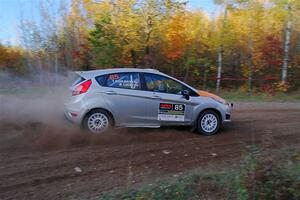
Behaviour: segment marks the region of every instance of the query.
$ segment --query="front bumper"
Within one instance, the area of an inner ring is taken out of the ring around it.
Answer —
[[[230,122],[231,122],[231,114],[233,107],[233,103],[227,103],[226,107],[226,111],[225,115],[224,120],[225,123]]]

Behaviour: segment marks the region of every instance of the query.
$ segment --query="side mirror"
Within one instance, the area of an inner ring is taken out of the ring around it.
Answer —
[[[184,90],[180,93],[187,99],[185,100],[189,100],[190,98],[190,92],[188,90]]]

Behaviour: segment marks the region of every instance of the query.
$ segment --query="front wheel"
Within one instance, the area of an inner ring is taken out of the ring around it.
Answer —
[[[221,125],[221,121],[219,115],[215,112],[211,110],[207,110],[200,114],[200,115],[197,122],[197,126],[198,132],[204,135],[209,136],[216,134],[219,130]]]
[[[112,126],[112,118],[109,114],[109,113],[104,110],[98,109],[97,109],[88,113],[84,119],[83,124],[83,128],[93,133],[99,134],[109,130]]]

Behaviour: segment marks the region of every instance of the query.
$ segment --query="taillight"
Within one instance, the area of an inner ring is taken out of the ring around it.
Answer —
[[[72,94],[73,96],[78,95],[84,93],[86,93],[87,92],[89,88],[92,83],[92,82],[90,79],[86,81],[77,86],[73,92],[72,90]]]

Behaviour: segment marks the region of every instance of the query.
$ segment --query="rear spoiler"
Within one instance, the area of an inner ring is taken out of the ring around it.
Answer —
[[[85,71],[75,71],[76,74],[81,77],[85,79],[90,79],[90,73]]]
[[[82,82],[87,80],[91,78],[88,77],[90,77],[87,72],[83,71],[74,71],[75,74],[79,76],[78,77],[75,81],[71,86],[71,87],[68,89],[73,90],[75,86]]]

